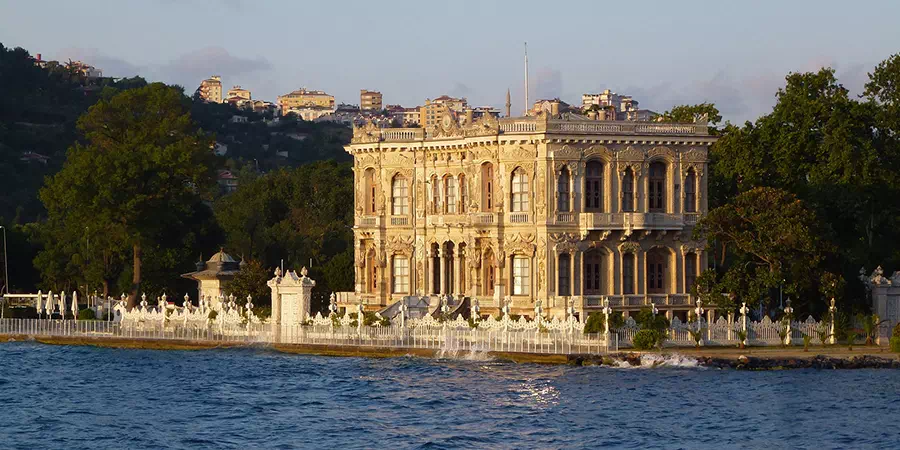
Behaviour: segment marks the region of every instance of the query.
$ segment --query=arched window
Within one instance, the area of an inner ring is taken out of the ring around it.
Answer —
[[[634,275],[635,259],[635,255],[629,252],[624,254],[622,257],[622,279],[623,287],[622,285],[623,294],[628,295],[634,294],[635,290]]]
[[[494,178],[493,171],[493,167],[491,163],[487,162],[481,166],[481,178],[482,196],[481,205],[482,211],[487,212],[493,211],[493,182]]]
[[[684,182],[684,191],[685,195],[684,200],[684,211],[688,213],[693,213],[697,211],[696,202],[696,177],[694,169],[692,167],[688,172]]]
[[[456,179],[452,176],[449,175],[444,177],[444,193],[445,197],[444,208],[444,212],[448,214],[457,214],[457,188]]]
[[[647,253],[647,283],[648,293],[653,294],[660,294],[666,292],[666,285],[667,253],[660,248],[654,248]]]
[[[408,184],[407,180],[404,176],[396,175],[392,181],[392,215],[398,216],[401,215],[407,215],[409,211]]]
[[[666,182],[666,165],[661,162],[653,162],[649,168],[649,212],[665,212],[666,208],[665,190]]]
[[[558,268],[558,275],[557,294],[560,296],[570,296],[571,294],[570,269],[571,271],[571,256],[567,253],[559,254],[557,270]]]
[[[585,210],[595,212],[603,212],[603,164],[598,161],[591,161],[586,164],[585,187]]]
[[[432,176],[431,180],[432,198],[432,214],[438,214],[441,212],[440,183],[437,176]]]
[[[468,208],[468,188],[466,180],[465,175],[460,174],[458,183],[459,195],[459,201],[458,212],[462,214],[467,212]]]
[[[626,169],[622,182],[622,212],[634,212],[634,175],[632,170],[630,167]]]
[[[511,212],[527,212],[529,209],[529,189],[527,176],[521,168],[517,168],[513,173],[512,179]]]
[[[373,168],[365,169],[364,176],[365,202],[365,213],[370,215],[375,214],[376,206],[376,194],[375,171]]]
[[[569,168],[563,167],[560,172],[558,179],[557,196],[557,206],[558,212],[570,212],[570,177],[568,169]]]
[[[697,276],[698,259],[697,254],[693,252],[690,252],[685,255],[685,292],[690,293],[693,285],[695,284]]]
[[[584,282],[583,291],[584,295],[597,295],[602,294],[602,256],[599,250],[594,249],[585,253],[583,262],[584,274],[583,278]]]
[[[409,293],[409,282],[410,278],[409,269],[409,259],[405,256],[397,255],[393,257],[392,268],[393,283],[392,288],[392,293],[402,293],[404,294]]]

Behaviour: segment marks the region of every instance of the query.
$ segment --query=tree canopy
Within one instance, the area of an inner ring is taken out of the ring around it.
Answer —
[[[83,227],[90,234],[90,226],[97,229],[95,238],[107,244],[110,250],[120,254],[123,248],[130,248],[132,255],[132,283],[130,300],[132,304],[140,288],[143,250],[149,245],[151,252],[161,250],[153,245],[170,230],[187,228],[187,219],[202,207],[201,195],[213,185],[212,138],[198,131],[189,114],[189,101],[180,89],[156,83],[141,88],[126,91],[93,105],[77,123],[86,143],[76,143],[68,152],[66,162],[61,171],[49,179],[40,196],[48,212],[48,223],[59,231],[59,237],[70,238]]]

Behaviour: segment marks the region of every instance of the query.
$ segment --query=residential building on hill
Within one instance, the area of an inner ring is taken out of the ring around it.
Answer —
[[[308,116],[315,116],[317,118],[323,115],[331,114],[335,112],[335,97],[322,91],[312,91],[302,88],[287,94],[278,97],[277,102],[281,110],[282,115],[286,115],[291,112],[296,113],[302,117],[306,114]],[[313,119],[306,119],[304,116],[304,120],[315,120]]]
[[[379,111],[383,109],[382,102],[382,93],[375,91],[370,91],[364,89],[360,91],[360,110],[372,110]]]
[[[223,103],[221,76],[211,76],[211,77],[202,81],[199,87],[199,95],[205,102]]]
[[[669,317],[685,317],[694,302],[689,290],[708,261],[704,243],[693,240],[692,229],[708,207],[708,149],[716,140],[704,122],[674,124],[590,119],[582,115],[566,113],[499,119],[490,113],[461,125],[448,107],[425,128],[381,128],[371,123],[354,129],[352,140],[344,149],[354,157],[355,198],[354,202],[355,298],[344,297],[340,306],[354,309],[360,300],[367,310],[381,311],[409,296],[426,296],[433,312],[447,295],[451,309],[463,310],[477,300],[482,314],[498,315],[507,304],[511,314],[532,317],[539,300],[546,317],[564,317],[571,306],[580,317],[601,311],[605,299],[613,309],[631,313],[652,304]]]
[[[582,110],[585,112],[592,111],[596,113],[599,120],[615,120],[648,121],[653,120],[659,115],[652,111],[639,109],[639,102],[635,100],[630,96],[616,94],[607,88],[603,92],[596,94],[583,94],[582,99]]]
[[[245,89],[238,85],[236,85],[227,91],[226,98],[230,101],[233,99],[240,99],[248,101],[253,99],[249,90]]]
[[[425,105],[420,108],[420,115],[419,124],[426,128],[430,128],[438,124],[445,112],[449,112],[455,121],[459,116],[468,106],[466,98],[455,98],[445,95],[432,99],[426,99]]]

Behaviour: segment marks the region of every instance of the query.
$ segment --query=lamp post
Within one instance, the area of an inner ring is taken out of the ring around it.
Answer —
[[[792,330],[791,328],[792,324],[792,317],[793,309],[791,306],[791,301],[789,297],[786,304],[784,310],[784,314],[787,322],[786,325],[786,336],[784,344],[787,345],[791,345],[792,341],[792,336],[791,338]]]
[[[3,238],[4,260],[4,294],[9,294],[8,271],[8,262],[6,232],[6,227],[0,224],[0,227],[3,231]]]

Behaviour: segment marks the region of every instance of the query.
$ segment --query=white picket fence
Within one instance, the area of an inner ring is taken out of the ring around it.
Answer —
[[[728,321],[724,316],[720,317],[710,325],[705,319],[701,319],[699,327],[702,331],[702,345],[723,346],[739,345],[739,331],[743,329],[740,320]],[[782,345],[781,332],[786,332],[785,325],[780,321],[773,321],[767,316],[760,321],[747,321],[747,344],[754,346],[765,346]],[[825,327],[826,335],[831,333],[830,323],[817,321],[810,316],[805,321],[792,321],[790,329],[790,345],[803,345],[803,335],[811,336],[814,344],[819,344],[819,330],[821,326]],[[667,332],[668,338],[666,346],[696,346],[689,330],[698,330],[697,322],[682,323],[676,316]],[[634,335],[641,329],[630,316],[624,326],[616,331],[620,347],[631,347]],[[880,345],[886,345],[891,332],[891,325],[883,324],[878,327],[875,338]],[[858,343],[864,342],[866,336],[857,336]]]
[[[554,320],[537,323],[530,321],[489,318],[473,328],[462,318],[441,322],[432,318],[408,320],[403,324],[394,323],[389,326],[360,326],[346,315],[335,322],[320,316],[303,325],[275,325],[253,321],[243,323],[226,315],[221,320],[193,321],[174,315],[157,317],[151,314],[146,316],[147,320],[83,321],[52,319],[0,319],[0,334],[11,335],[173,340],[208,342],[230,342],[252,344],[286,344],[430,349],[446,352],[519,352],[551,354],[602,353],[632,346],[632,341],[639,328],[630,316],[623,327],[611,333],[608,342],[602,334],[583,334],[583,324],[573,321]],[[733,346],[739,343],[738,333],[742,326],[739,320],[731,322],[721,317],[710,325],[701,319],[702,346]],[[781,345],[780,331],[784,325],[766,318],[761,321],[747,321],[748,344],[754,346]],[[667,346],[695,346],[689,330],[697,330],[697,322],[683,323],[676,318],[668,330]],[[822,324],[809,317],[804,321],[793,321],[791,327],[791,345],[802,345],[804,334],[813,337],[813,342],[818,343],[817,330]],[[892,328],[885,323],[879,328],[876,339],[885,346]],[[860,335],[858,343],[862,343],[865,337]]]
[[[467,352],[518,352],[548,354],[602,353],[617,350],[614,338],[609,346],[603,335],[559,330],[537,330],[460,328],[452,326],[452,321],[435,326],[402,327],[398,325],[361,327],[322,325],[274,325],[262,323],[228,324],[212,322],[204,326],[176,321],[121,322],[25,319],[0,319],[0,334],[10,335],[170,340],[210,342],[231,342],[253,344],[287,344],[431,349],[446,353]]]

